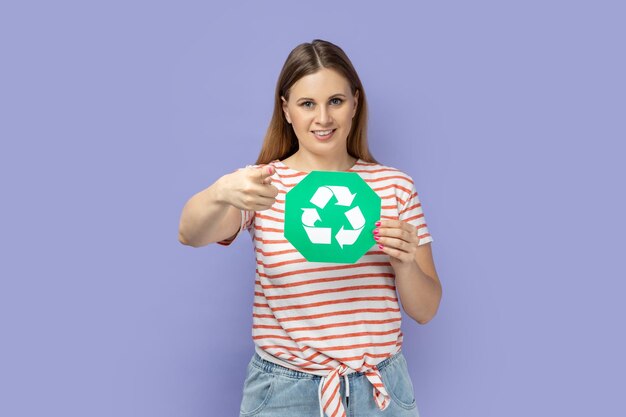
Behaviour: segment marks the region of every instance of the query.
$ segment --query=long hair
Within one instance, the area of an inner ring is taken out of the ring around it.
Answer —
[[[323,68],[333,69],[343,75],[349,82],[352,95],[359,91],[357,108],[347,140],[347,151],[349,155],[367,162],[378,163],[369,150],[367,142],[367,100],[362,84],[351,62],[343,50],[338,46],[324,40],[316,39],[309,43],[303,43],[295,47],[288,56],[278,78],[275,91],[275,98],[273,114],[264,139],[256,164],[266,164],[276,159],[282,160],[295,153],[299,148],[298,139],[292,127],[287,121],[283,112],[281,96],[288,100],[291,86],[301,78],[307,75],[312,74]]]

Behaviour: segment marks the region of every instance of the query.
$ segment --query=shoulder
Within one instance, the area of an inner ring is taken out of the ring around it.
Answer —
[[[406,186],[412,186],[414,183],[413,178],[407,173],[395,167],[379,163],[367,162],[359,160],[353,170],[365,177],[374,178],[380,181],[391,181],[391,182]]]

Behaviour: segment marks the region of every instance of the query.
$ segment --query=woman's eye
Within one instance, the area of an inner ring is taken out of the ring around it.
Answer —
[[[343,100],[340,98],[334,98],[332,99],[331,100],[331,101],[335,100],[339,101],[335,104],[341,104]]]
[[[302,102],[301,105],[302,106],[306,108],[310,108],[310,106],[307,106],[307,103],[313,103],[310,101],[304,101],[306,102]]]

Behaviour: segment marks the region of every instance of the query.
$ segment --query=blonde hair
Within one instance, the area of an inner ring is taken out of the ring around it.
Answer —
[[[369,150],[367,142],[367,100],[362,84],[351,62],[343,50],[338,46],[324,40],[316,39],[309,43],[303,43],[295,47],[288,56],[279,75],[275,91],[274,109],[256,164],[266,164],[276,159],[282,160],[295,153],[299,147],[298,140],[292,127],[287,121],[283,112],[281,96],[288,100],[291,86],[301,78],[307,75],[312,74],[323,68],[333,69],[343,75],[349,82],[352,95],[359,91],[358,105],[347,140],[347,151],[349,155],[367,162],[378,163]]]

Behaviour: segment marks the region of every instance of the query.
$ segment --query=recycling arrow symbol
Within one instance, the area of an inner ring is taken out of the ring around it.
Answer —
[[[284,235],[288,242],[309,262],[354,263],[370,250],[376,242],[373,236],[367,232],[375,222],[381,218],[381,198],[357,172],[312,171],[299,181],[285,196],[285,212]]]
[[[351,193],[348,187],[344,186],[320,186],[309,201],[323,211],[334,194],[337,200],[336,205],[349,207],[352,203],[356,195]],[[324,227],[315,227],[315,222],[322,220],[316,208],[312,207],[310,208],[302,208],[302,224],[311,242],[317,244],[330,244],[332,239],[332,228]],[[359,207],[359,205],[344,212],[353,229],[344,229],[343,224],[335,236],[336,240],[342,249],[344,245],[351,245],[355,243],[362,231],[365,224],[365,219]]]

